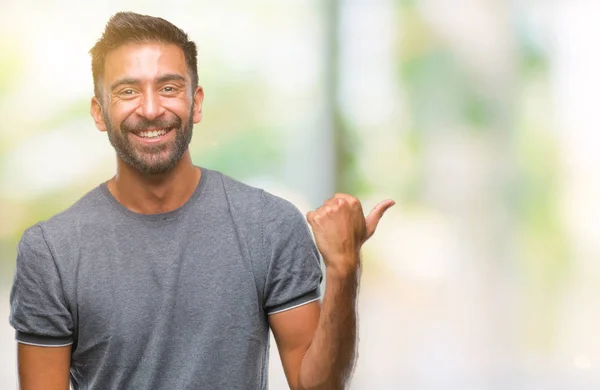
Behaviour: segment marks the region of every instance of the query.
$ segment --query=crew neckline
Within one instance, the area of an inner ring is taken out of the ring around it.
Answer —
[[[125,215],[132,218],[143,221],[156,222],[173,220],[186,211],[190,206],[194,204],[200,195],[205,184],[208,178],[208,170],[202,167],[199,167],[201,171],[200,179],[194,191],[187,201],[180,207],[167,212],[152,214],[144,214],[135,212],[122,205],[112,194],[108,188],[107,183],[108,181],[103,182],[100,186],[101,191],[111,204],[112,206]]]

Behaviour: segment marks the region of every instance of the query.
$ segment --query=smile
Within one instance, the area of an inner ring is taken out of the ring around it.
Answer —
[[[171,129],[172,128],[168,128],[166,129],[149,130],[137,133],[136,134],[137,136],[143,138],[156,138],[161,137],[168,133]]]
[[[132,132],[131,135],[133,135],[137,141],[146,144],[156,144],[161,143],[165,141],[169,138],[171,138],[170,133],[176,133],[172,131],[176,127],[171,127],[169,128],[154,128],[138,132]]]

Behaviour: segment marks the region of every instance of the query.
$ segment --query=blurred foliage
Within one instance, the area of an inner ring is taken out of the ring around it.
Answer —
[[[337,160],[335,169],[337,180],[335,191],[344,193],[353,194],[358,197],[368,195],[372,190],[366,178],[362,175],[358,165],[359,163],[357,155],[361,141],[360,137],[352,127],[352,125],[340,112],[335,118],[335,125],[337,128],[335,135],[334,143],[337,149],[336,152]]]
[[[406,2],[400,13],[401,23],[400,59],[399,64],[401,78],[405,92],[409,99],[410,108],[414,129],[418,133],[437,131],[444,131],[448,128],[447,123],[458,122],[467,124],[466,128],[470,130],[483,130],[492,129],[491,123],[493,119],[493,101],[489,99],[473,77],[473,73],[463,65],[451,47],[429,27],[419,12],[415,2]]]
[[[240,180],[254,176],[259,172],[272,177],[278,177],[281,173],[279,169],[282,160],[281,147],[281,140],[277,137],[280,133],[263,129],[254,129],[250,128],[239,132],[234,136],[224,140],[209,148],[201,147],[192,149],[192,158],[197,164],[221,171],[229,174]]]
[[[20,77],[22,77],[23,62],[23,54],[14,40],[9,39],[4,35],[0,35],[0,113],[4,111],[1,108],[4,104],[5,99],[7,99],[11,91],[15,88]],[[8,130],[7,126],[7,118],[10,122],[10,118],[5,117],[4,120],[0,125],[0,164],[6,152],[11,145],[5,141]]]
[[[396,6],[399,34],[396,65],[398,82],[406,105],[407,128],[397,129],[401,133],[402,151],[410,163],[401,168],[402,176],[390,179],[399,181],[402,201],[408,204],[422,204],[428,174],[424,158],[426,149],[434,138],[445,132],[456,132],[465,139],[488,133],[498,133],[485,139],[492,143],[500,139],[514,146],[515,156],[503,156],[516,160],[505,162],[511,169],[504,193],[489,194],[490,207],[495,207],[496,198],[509,194],[507,208],[513,217],[512,222],[523,234],[522,272],[528,280],[539,278],[540,290],[556,291],[567,268],[567,243],[557,209],[557,146],[554,139],[548,135],[549,124],[537,121],[525,107],[528,100],[537,99],[544,108],[550,106],[547,96],[538,91],[548,86],[548,57],[522,28],[512,32],[517,46],[517,84],[515,100],[508,123],[516,129],[508,128],[499,116],[493,91],[486,91],[452,46],[427,23],[417,0],[397,0]],[[225,172],[240,180],[258,174],[280,178],[283,159],[281,123],[264,114],[264,108],[271,97],[264,87],[265,81],[256,71],[228,72],[226,63],[205,59],[200,69],[200,82],[205,88],[204,119],[196,129],[191,151],[195,162]],[[24,228],[67,207],[84,192],[97,177],[92,177],[88,182],[46,193],[38,198],[29,200],[4,199],[3,215],[14,215],[9,228],[3,228],[0,240],[0,251],[11,254]],[[335,141],[338,190],[364,196],[374,189],[362,175],[357,152],[367,139],[356,130],[352,121],[338,113],[334,119],[338,130]],[[25,58],[18,45],[9,39],[2,39],[0,45],[0,101],[11,95],[18,87]],[[30,134],[62,128],[89,115],[89,101],[88,97],[74,100],[28,130]],[[5,162],[6,151],[16,146],[11,142],[0,142],[0,161]]]
[[[22,53],[15,41],[5,36],[0,36],[0,97],[5,95],[13,89],[21,76],[21,70],[23,66]]]
[[[90,103],[91,97],[89,98],[80,98],[73,101],[53,112],[49,118],[42,119],[37,125],[34,131],[45,132],[49,129],[54,129],[61,128],[71,123],[76,122],[80,119],[87,119],[92,120],[90,116]]]
[[[516,161],[516,180],[515,185],[518,190],[514,207],[521,254],[519,258],[518,276],[524,292],[524,298],[528,307],[538,307],[536,311],[525,313],[524,322],[523,343],[533,350],[544,351],[551,349],[557,332],[559,309],[557,298],[567,286],[573,263],[568,243],[565,224],[560,213],[560,146],[554,132],[552,116],[538,114],[552,112],[549,59],[543,47],[530,39],[530,35],[521,29],[517,29],[519,48],[519,85],[516,117],[519,130],[515,135]]]
[[[565,227],[559,212],[559,146],[553,132],[552,117],[540,113],[552,111],[548,55],[522,24],[510,32],[516,48],[514,59],[505,58],[506,63],[515,60],[516,74],[512,85],[506,89],[512,94],[503,97],[509,104],[508,118],[494,97],[495,91],[483,91],[472,70],[468,69],[453,48],[427,24],[416,1],[398,1],[400,26],[399,59],[398,63],[399,77],[409,108],[409,134],[405,139],[410,145],[409,149],[418,162],[403,190],[404,198],[417,203],[423,203],[424,180],[429,174],[423,170],[425,148],[441,132],[458,131],[458,136],[466,140],[474,136],[474,132],[494,132],[494,136],[486,138],[491,150],[498,149],[507,151],[495,162],[507,172],[496,193],[487,194],[488,208],[502,208],[509,217],[509,230],[505,231],[506,237],[494,237],[497,242],[513,242],[517,255],[513,264],[505,269],[516,273],[509,276],[518,278],[524,298],[532,306],[541,308],[539,313],[525,315],[526,321],[535,324],[534,329],[544,326],[545,332],[527,330],[524,337],[530,345],[542,348],[551,345],[554,328],[547,323],[555,323],[556,296],[563,290],[571,264]]]

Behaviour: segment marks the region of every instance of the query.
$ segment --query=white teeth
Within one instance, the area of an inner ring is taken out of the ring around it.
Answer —
[[[149,131],[142,132],[138,134],[141,137],[147,138],[151,138],[161,136],[166,134],[168,130],[162,129],[161,130]]]

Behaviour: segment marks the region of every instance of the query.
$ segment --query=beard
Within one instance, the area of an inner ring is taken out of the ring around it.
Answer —
[[[119,125],[119,131],[115,131],[109,117],[103,113],[104,120],[107,127],[108,138],[120,158],[131,167],[143,174],[161,174],[172,170],[178,163],[189,146],[193,133],[193,105],[190,110],[188,122],[184,126],[181,118],[174,114],[169,118],[154,120],[141,119],[135,123],[125,120]],[[150,127],[160,129],[170,129],[176,132],[174,141],[155,145],[135,145],[130,138],[130,134],[138,133]]]

